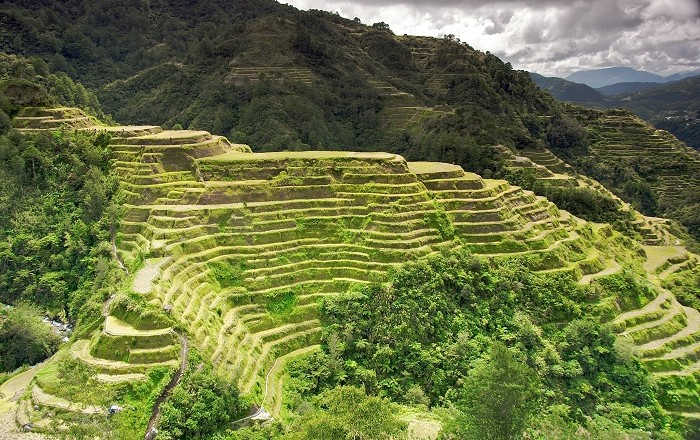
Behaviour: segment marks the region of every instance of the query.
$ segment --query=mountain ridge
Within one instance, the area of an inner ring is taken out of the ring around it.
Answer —
[[[610,67],[604,68],[578,71],[570,74],[563,79],[570,81],[584,84],[597,89],[619,83],[636,82],[663,83],[680,80],[692,76],[700,75],[700,71],[694,71],[682,72],[666,76],[640,70],[629,67]]]

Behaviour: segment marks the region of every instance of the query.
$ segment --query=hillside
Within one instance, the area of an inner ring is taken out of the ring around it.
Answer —
[[[500,172],[504,163],[497,151],[483,146],[506,145],[510,150],[556,148],[561,141],[573,146],[586,144],[585,132],[574,120],[564,117],[561,105],[534,85],[526,73],[517,71],[490,54],[481,53],[456,40],[394,35],[386,26],[364,24],[319,11],[302,12],[274,2],[252,1],[230,8],[217,1],[187,12],[176,2],[123,5],[122,15],[135,18],[128,25],[139,30],[140,38],[106,37],[106,29],[122,29],[126,24],[99,12],[99,6],[85,8],[66,40],[55,35],[51,49],[36,42],[39,22],[29,18],[33,14],[31,6],[10,5],[1,10],[16,33],[5,37],[9,49],[45,58],[44,69],[63,69],[94,88],[106,112],[124,123],[180,126],[194,130],[206,130],[252,146],[257,151],[304,150],[387,151],[405,156],[409,160],[445,161],[458,164],[466,170],[491,176]],[[44,29],[60,29],[68,27],[70,10],[55,4],[54,24]],[[679,132],[693,131],[685,115],[683,121],[663,118]],[[618,196],[627,197],[615,187],[610,187]]]
[[[591,144],[587,150],[575,153],[561,149],[556,150],[559,154],[570,158],[573,166],[579,171],[598,180],[623,198],[631,202],[645,214],[654,216],[659,215],[676,219],[690,230],[696,236],[698,232],[697,206],[698,200],[695,183],[700,175],[700,153],[688,147],[667,132],[656,129],[626,110],[595,110],[572,106],[568,112],[588,128]]]
[[[659,273],[659,280],[695,267],[696,256],[655,257],[665,246],[649,246],[643,251],[628,239],[604,225],[590,225],[531,193],[502,181],[483,179],[451,164],[408,162],[395,154],[332,152],[251,153],[249,148],[200,131],[164,131],[156,126],[108,127],[91,122],[78,109],[23,109],[12,122],[28,135],[61,126],[84,132],[105,130],[112,134],[113,168],[119,177],[124,213],[116,239],[120,260],[137,275],[103,307],[103,331],[89,339],[75,339],[51,365],[38,373],[28,400],[23,400],[17,412],[17,421],[48,433],[55,428],[37,407],[65,413],[61,420],[86,424],[110,402],[122,400],[121,383],[145,381],[156,391],[178,363],[185,363],[187,342],[214,364],[213,373],[234,381],[243,395],[249,395],[276,418],[285,411],[283,378],[277,365],[318,350],[328,300],[344,301],[345,292],[386,279],[405,260],[430,259],[450,249],[465,249],[499,264],[521,258],[533,276],[569,278],[583,288],[621,274],[624,267],[642,269],[638,252],[651,258],[649,273]],[[654,294],[647,290],[645,301],[615,305],[607,314],[643,307],[640,312],[628,311],[615,320],[615,328],[641,346],[660,338],[642,318],[658,303],[671,301],[672,316],[653,314],[659,325],[669,319],[693,326],[695,309],[678,305],[668,291],[644,307]],[[88,395],[74,392],[72,383],[56,372],[86,364],[93,388]],[[112,419],[122,431],[129,422],[136,430],[145,422],[131,416]],[[679,329],[678,337],[654,343],[654,348],[693,332]],[[696,408],[686,403],[668,408],[692,413]],[[178,342],[174,327],[183,329],[188,338]],[[682,363],[662,371],[685,371]],[[667,384],[666,393],[678,385]],[[676,359],[673,350],[666,357]]]
[[[395,36],[386,26],[369,26],[320,11],[303,12],[271,1],[253,0],[232,5],[221,0],[189,8],[175,1],[143,3],[126,2],[117,15],[102,13],[111,8],[98,2],[75,1],[75,10],[56,0],[43,5],[4,5],[0,13],[7,24],[0,39],[8,52],[41,57],[52,70],[61,70],[95,90],[106,113],[123,123],[176,125],[228,136],[239,142],[248,142],[259,151],[301,149],[381,150],[394,147],[396,134],[386,130],[386,118],[400,126],[411,123],[425,113],[438,121],[461,107],[465,134],[479,142],[509,145],[536,140],[527,128],[538,121],[533,115],[544,116],[559,112],[556,102],[536,89],[524,72],[517,72],[494,56],[473,50],[468,45],[447,39]],[[439,159],[453,162],[466,154],[457,154]],[[36,12],[50,8],[51,16]],[[472,128],[477,121],[485,130]]]
[[[603,104],[605,97],[597,90],[587,85],[577,83],[560,78],[552,77],[547,77],[531,72],[529,74],[535,84],[543,90],[548,90],[556,99],[567,102],[578,103],[592,105],[599,105]]]
[[[656,87],[660,87],[660,84],[655,82],[621,82],[598,88],[597,91],[606,96],[621,94],[625,94],[644,91],[644,90],[651,89]]]

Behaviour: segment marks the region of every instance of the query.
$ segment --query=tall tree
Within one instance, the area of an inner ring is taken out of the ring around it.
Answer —
[[[520,438],[527,426],[529,420],[537,407],[538,397],[538,379],[534,371],[518,359],[501,342],[494,342],[488,357],[471,371],[465,381],[457,405],[461,413],[457,419],[457,426],[453,428],[453,438],[491,440],[512,440]]]

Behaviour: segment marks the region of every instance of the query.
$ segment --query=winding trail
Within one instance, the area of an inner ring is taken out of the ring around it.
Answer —
[[[231,426],[246,420],[253,419],[266,413],[270,416],[278,416],[281,408],[281,382],[279,378],[276,378],[277,383],[275,385],[271,395],[270,390],[270,379],[271,375],[275,380],[275,376],[279,375],[285,363],[291,358],[305,354],[320,348],[320,345],[317,344],[299,349],[277,358],[266,374],[264,391],[257,411],[249,416],[231,422]],[[264,405],[270,400],[271,408],[270,413],[264,409]],[[274,396],[277,398],[275,402]]]
[[[145,437],[146,440],[150,440],[155,438],[157,432],[155,428],[161,413],[161,409],[162,405],[170,395],[181,379],[187,367],[189,348],[188,339],[184,336],[177,332],[173,332],[180,338],[181,346],[180,355],[181,359],[179,369],[173,376],[168,384],[164,389],[154,404],[149,422],[147,426]]]
[[[116,232],[114,227],[113,225],[110,229],[111,240],[112,248],[112,252],[114,257],[118,263],[121,269],[125,271],[128,275],[129,272],[122,260],[119,256],[118,253],[116,243]]]

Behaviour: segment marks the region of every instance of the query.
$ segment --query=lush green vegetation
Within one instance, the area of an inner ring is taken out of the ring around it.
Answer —
[[[159,424],[160,431],[158,435],[166,439],[202,439],[211,438],[212,434],[226,429],[232,421],[244,415],[248,408],[247,403],[239,398],[237,389],[232,384],[226,383],[214,373],[210,363],[195,353],[191,353],[187,372],[164,405],[162,411],[162,418]]]
[[[309,395],[337,384],[357,384],[372,392],[406,403],[420,402],[423,394],[430,406],[452,405],[453,421],[447,424],[443,433],[446,438],[478,438],[477,433],[492,432],[495,438],[515,438],[528,427],[534,429],[547,419],[533,415],[555,413],[568,423],[585,426],[589,417],[607,419],[618,431],[651,430],[660,435],[667,429],[667,422],[656,400],[656,392],[641,364],[616,342],[616,337],[600,320],[605,309],[595,304],[615,292],[622,298],[641,296],[644,289],[631,274],[609,277],[613,287],[627,286],[613,291],[608,283],[586,288],[567,278],[533,274],[522,262],[513,260],[496,267],[461,251],[406,265],[392,273],[389,284],[371,286],[345,298],[326,300],[324,308],[327,324],[324,351],[296,364],[291,371],[301,384],[296,387],[302,395]],[[510,400],[498,399],[505,393],[510,393]]]
[[[111,284],[110,268],[113,264],[109,242],[110,227],[116,220],[116,210],[109,207],[117,185],[109,170],[110,149],[108,136],[73,133],[44,133],[32,136],[13,133],[0,138],[0,174],[5,183],[0,190],[0,299],[11,304],[21,301],[30,301],[71,320],[79,320],[81,310],[96,291]]]
[[[0,310],[0,372],[10,372],[23,365],[33,365],[45,359],[56,351],[59,341],[59,337],[53,333],[49,324],[43,321],[41,314],[36,307],[26,304],[21,304],[16,307]]]
[[[268,0],[250,0],[233,6],[223,1],[209,2],[206,7],[185,8],[176,2],[122,4],[117,14],[109,2],[79,3],[80,18],[74,17],[71,9],[57,1],[44,6],[10,5],[5,13],[17,32],[1,35],[8,52],[34,56],[44,60],[51,72],[63,72],[96,90],[108,113],[121,122],[166,124],[206,130],[249,143],[259,150],[302,149],[391,150],[424,160],[431,158],[464,164],[477,171],[490,167],[472,167],[477,146],[499,144],[516,146],[540,141],[528,128],[539,117],[561,114],[557,103],[546,94],[539,91],[525,72],[516,71],[493,55],[480,53],[453,38],[433,40],[394,36],[387,25],[369,26],[320,11],[301,12]],[[406,105],[429,109],[440,105],[448,115],[457,111],[456,117],[433,122],[432,114],[424,121],[414,121],[408,141],[381,121],[397,108]],[[426,50],[432,54],[428,60],[420,60],[414,53]],[[43,8],[52,9],[51,17],[36,13]],[[382,91],[386,86],[404,95]],[[443,146],[430,145],[437,139]]]
[[[401,439],[405,432],[406,424],[397,417],[397,409],[391,401],[379,397],[368,395],[362,388],[343,386],[326,391],[315,398],[312,405],[292,428],[291,433],[281,438],[292,440],[314,439],[323,440],[329,440],[345,438],[351,438],[361,440]]]
[[[370,26],[319,11],[302,12],[265,0],[199,2],[64,2],[48,0],[40,4],[14,4],[4,8],[0,42],[12,55],[0,54],[0,233],[0,302],[33,303],[52,314],[78,323],[76,341],[38,374],[34,389],[47,393],[42,409],[67,400],[106,407],[117,401],[126,408],[111,418],[61,410],[53,429],[66,422],[73,438],[91,438],[108,431],[116,438],[140,438],[154,403],[178,365],[175,327],[203,352],[190,357],[187,372],[163,408],[159,436],[172,439],[405,438],[410,411],[440,419],[442,438],[574,438],[585,431],[593,438],[675,439],[682,428],[660,408],[694,408],[691,387],[675,377],[654,383],[646,369],[614,333],[628,323],[607,324],[622,312],[642,308],[658,293],[635,272],[610,264],[615,236],[593,249],[594,231],[558,215],[554,206],[501,182],[483,182],[436,170],[430,191],[391,157],[309,155],[314,165],[272,154],[251,163],[244,158],[202,158],[233,149],[224,139],[188,132],[176,142],[167,132],[142,144],[123,138],[111,143],[108,135],[63,131],[19,135],[9,121],[25,106],[76,106],[101,117],[97,95],[114,118],[127,123],[159,124],[176,129],[206,129],[262,151],[299,150],[392,151],[412,160],[452,162],[488,177],[507,177],[586,219],[628,227],[631,220],[607,194],[587,188],[544,183],[528,169],[506,169],[496,144],[518,151],[553,151],[648,214],[672,214],[697,234],[696,196],[689,192],[683,203],[657,191],[648,161],[600,160],[593,154],[625,120],[606,126],[562,106],[534,86],[527,74],[448,36],[442,39],[396,37],[383,22]],[[47,357],[57,346],[31,309],[22,305],[10,311],[0,327],[0,360],[6,370]],[[115,249],[133,271],[151,257],[168,257],[151,292],[137,295],[125,281],[112,254],[111,236],[120,235]],[[279,420],[268,427],[231,430],[231,422],[246,415],[258,396]],[[684,304],[697,305],[697,276],[664,281]],[[689,318],[680,313],[632,340],[672,334]],[[488,261],[463,251],[435,252],[458,244],[495,257]],[[663,315],[656,310],[629,320],[629,325]],[[119,225],[120,204],[127,200],[128,220]],[[219,173],[227,185],[204,185]],[[682,159],[668,159],[674,170],[685,170]],[[388,271],[391,264],[433,255]],[[628,255],[630,268],[641,270],[637,258]],[[523,258],[507,258],[510,252],[529,253]],[[250,180],[246,185],[228,185],[233,180]],[[638,129],[631,139],[648,139]],[[354,196],[352,209],[341,203]],[[20,332],[24,350],[16,349]],[[116,197],[119,180],[124,198]]]

